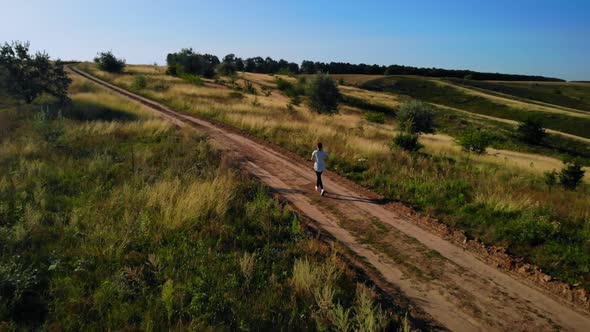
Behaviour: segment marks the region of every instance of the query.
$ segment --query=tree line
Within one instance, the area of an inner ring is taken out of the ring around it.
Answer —
[[[384,66],[382,65],[354,64],[342,62],[331,62],[327,63],[304,60],[301,65],[281,59],[277,61],[269,57],[255,57],[243,59],[233,54],[228,54],[220,60],[216,55],[196,53],[192,48],[185,48],[179,52],[167,54],[167,64],[169,68],[169,74],[180,76],[182,74],[194,74],[206,77],[213,77],[218,69],[224,75],[239,71],[269,74],[314,74],[318,73],[343,74],[392,75],[410,75],[434,77],[447,77],[477,80],[533,81],[565,81],[557,78],[538,76],[480,72],[468,70],[453,70],[437,68],[425,68],[397,65]]]

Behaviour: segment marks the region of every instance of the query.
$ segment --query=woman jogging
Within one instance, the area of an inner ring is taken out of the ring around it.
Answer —
[[[323,147],[322,143],[317,143],[317,150],[313,151],[311,158],[312,161],[314,161],[314,171],[315,169],[317,179],[315,189],[316,191],[320,191],[321,196],[324,196],[325,192],[322,181],[321,176],[325,169],[325,161],[329,155],[324,151],[323,152]]]

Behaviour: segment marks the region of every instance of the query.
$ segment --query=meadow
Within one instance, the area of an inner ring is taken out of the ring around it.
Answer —
[[[389,92],[405,95],[428,102],[465,110],[475,113],[522,122],[532,116],[538,118],[546,128],[590,139],[590,114],[580,111],[569,111],[538,105],[533,106],[513,100],[495,100],[487,96],[466,92],[457,86],[439,81],[407,76],[390,76],[368,81],[361,84],[362,88],[376,91]]]
[[[532,167],[517,167],[509,161],[507,153],[502,159],[489,155],[479,156],[467,154],[454,147],[451,140],[425,136],[422,140],[426,147],[422,153],[410,153],[390,146],[398,126],[394,116],[368,117],[361,104],[381,105],[393,109],[408,98],[398,94],[369,91],[350,86],[340,86],[345,96],[361,99],[360,105],[345,104],[340,106],[340,113],[332,116],[313,114],[303,103],[296,105],[276,88],[277,77],[263,74],[241,73],[234,83],[227,78],[208,79],[192,82],[165,75],[165,69],[157,66],[128,66],[124,74],[111,74],[97,70],[92,64],[81,64],[80,68],[106,80],[164,103],[178,110],[223,122],[296,152],[307,159],[317,141],[322,141],[330,154],[329,168],[372,189],[390,199],[399,200],[426,214],[435,216],[448,225],[461,229],[489,244],[506,246],[510,252],[536,264],[555,277],[590,289],[590,188],[584,183],[575,192],[547,186],[542,175]],[[445,120],[450,128],[453,123],[465,121],[483,121],[448,113],[459,118]],[[148,81],[144,87],[137,87],[134,83],[140,75]],[[285,80],[296,80],[282,75]]]
[[[586,111],[590,111],[590,99],[588,96],[590,93],[590,84],[569,82],[570,83],[526,82],[506,82],[496,81],[490,82],[448,78],[446,80],[456,84],[483,89],[489,91],[524,99],[531,101],[535,101],[575,109]]]
[[[396,329],[405,322],[340,259],[336,247],[309,237],[297,216],[208,144],[206,139],[190,129],[177,129],[135,104],[105,91],[93,84],[76,78],[70,88],[71,106],[59,108],[46,98],[28,106],[0,93],[0,331],[38,330],[75,331],[115,330],[269,330],[279,327],[286,330],[365,329],[369,330]],[[219,95],[212,91],[208,100],[217,103]],[[170,84],[164,76],[159,84]]]

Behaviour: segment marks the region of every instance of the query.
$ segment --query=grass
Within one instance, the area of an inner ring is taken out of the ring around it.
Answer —
[[[468,80],[453,78],[448,78],[447,81],[457,84],[486,90],[527,100],[541,102],[579,110],[590,111],[590,85],[586,84],[558,83],[546,84],[548,83],[535,82],[519,83],[515,84],[510,82],[493,82]]]
[[[522,256],[557,278],[590,288],[590,249],[588,251],[590,206],[589,202],[590,188],[584,184],[575,192],[559,189],[548,190],[541,174],[513,167],[504,159],[491,162],[491,156],[471,156],[454,149],[435,150],[428,139],[422,139],[428,154],[410,154],[399,149],[390,150],[389,146],[398,129],[393,115],[384,124],[369,122],[364,117],[366,111],[349,105],[341,105],[341,113],[333,116],[315,115],[302,106],[288,112],[286,105],[289,99],[277,92],[269,96],[257,96],[260,106],[252,106],[249,94],[244,101],[231,99],[227,88],[208,81],[201,87],[190,86],[181,80],[166,78],[160,74],[153,74],[152,79],[170,79],[171,87],[166,93],[147,91],[143,93],[182,111],[227,123],[307,157],[317,141],[322,141],[330,155],[327,167],[392,199],[397,199],[427,214],[434,215],[446,224],[465,230],[470,236],[477,237],[489,244],[506,246],[514,254]],[[362,99],[367,103],[393,107],[404,99],[399,96],[341,86],[343,93]],[[90,67],[90,71],[123,86],[129,86],[132,80],[124,75],[109,76]],[[249,80],[270,85],[277,78],[256,74],[256,81],[247,73]],[[458,117],[446,119],[446,126],[465,121],[484,121],[476,118]],[[225,97],[216,100],[212,95]],[[134,66],[135,70],[141,70],[141,66]],[[446,113],[454,116],[460,113]]]
[[[389,309],[380,309],[378,298],[365,299],[367,290],[357,285],[354,273],[339,260],[334,249],[302,233],[295,215],[268,195],[267,191],[222,162],[222,156],[208,145],[206,139],[188,130],[178,130],[166,122],[154,118],[139,106],[77,79],[71,89],[73,107],[60,110],[49,104],[25,105],[3,96],[0,100],[0,330],[147,330],[267,330],[277,328],[314,330],[342,324],[346,317],[334,318],[322,309],[336,307],[350,313],[349,320],[359,316],[357,312],[378,317],[382,328],[395,329],[397,325]],[[330,282],[319,303],[314,296],[321,285],[314,284],[309,294],[300,292],[293,281],[300,272],[298,267],[301,261],[309,262],[312,272],[321,271],[324,285]],[[375,326],[375,321],[364,319],[355,327]]]
[[[532,110],[527,110],[492,100],[483,96],[467,93],[451,85],[446,85],[426,79],[411,77],[390,76],[374,80],[363,83],[361,87],[371,90],[397,93],[432,103],[466,110],[470,112],[522,122],[526,120],[532,114],[540,119],[545,127],[551,129],[583,137],[590,138],[590,133],[587,129],[590,125],[590,118],[582,116],[575,116],[567,112],[555,112]]]

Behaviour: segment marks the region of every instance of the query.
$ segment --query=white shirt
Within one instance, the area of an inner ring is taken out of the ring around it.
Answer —
[[[317,172],[324,172],[325,170],[325,160],[327,159],[328,155],[327,153],[322,150],[315,150],[312,154],[312,158],[315,162],[314,163],[314,170]]]

